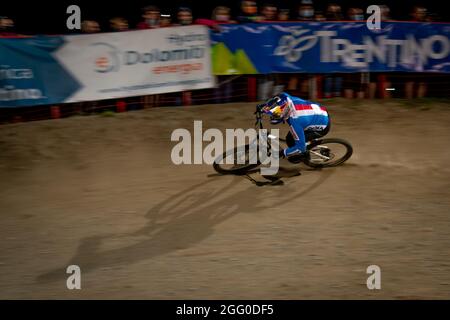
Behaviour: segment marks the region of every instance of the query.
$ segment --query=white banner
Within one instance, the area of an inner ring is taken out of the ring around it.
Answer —
[[[80,85],[79,89],[64,101],[71,102],[106,99],[133,96],[174,92],[188,90],[211,88],[215,83],[211,68],[211,59],[209,37],[209,30],[203,26],[187,26],[145,30],[99,34],[68,36],[64,37],[65,44],[53,54],[56,59]]]

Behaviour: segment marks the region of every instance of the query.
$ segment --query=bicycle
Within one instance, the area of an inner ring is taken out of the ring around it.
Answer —
[[[353,153],[353,147],[348,141],[338,138],[314,138],[306,143],[306,153],[301,161],[290,161],[296,163],[303,163],[312,168],[316,168],[335,167],[341,165],[351,157]],[[258,167],[262,164],[259,159],[255,158],[256,154],[254,151],[261,137],[259,136],[261,131],[257,130],[258,134],[257,138],[250,143],[224,152],[224,153],[216,158],[213,164],[213,168],[219,173],[224,174],[233,174],[240,175],[245,174],[249,171]],[[263,115],[258,105],[254,114],[256,115],[255,129],[263,129],[262,117]],[[267,156],[270,157],[271,153],[271,145],[270,140],[276,137],[269,134],[266,138],[267,144]],[[343,155],[338,156],[338,147],[344,149]],[[234,156],[232,161],[225,161],[230,156]],[[286,143],[286,140],[279,138],[281,142]]]

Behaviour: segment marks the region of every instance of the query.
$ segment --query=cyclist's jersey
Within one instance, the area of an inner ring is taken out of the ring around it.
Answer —
[[[290,129],[295,141],[295,146],[285,149],[285,155],[287,156],[306,151],[306,144],[304,131],[323,131],[329,124],[329,118],[327,110],[319,104],[283,93],[282,96],[287,99],[287,103],[282,111],[280,118],[286,121],[290,127]],[[266,113],[272,114],[272,109]]]
[[[328,125],[329,121],[328,113],[326,109],[318,104],[313,102],[296,97],[291,96],[286,94],[288,99],[288,104],[284,109],[282,113],[281,117],[289,123],[290,125],[293,120],[300,125],[304,131],[308,130],[317,131],[323,130]]]

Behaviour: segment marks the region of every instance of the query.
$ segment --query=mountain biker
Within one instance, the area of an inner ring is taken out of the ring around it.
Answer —
[[[270,115],[272,124],[277,124],[287,122],[290,128],[290,132],[286,135],[286,141],[288,148],[284,149],[280,149],[280,158],[286,158],[291,162],[297,163],[303,160],[306,155],[306,142],[313,140],[313,139],[325,136],[330,131],[330,119],[328,113],[324,107],[316,103],[292,96],[286,93],[282,93],[267,100],[265,103],[258,105],[258,109],[264,113]]]

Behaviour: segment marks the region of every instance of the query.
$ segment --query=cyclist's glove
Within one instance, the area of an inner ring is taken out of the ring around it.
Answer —
[[[258,104],[256,107],[256,112],[263,112],[263,108],[267,106],[266,105],[265,103],[261,104]]]

